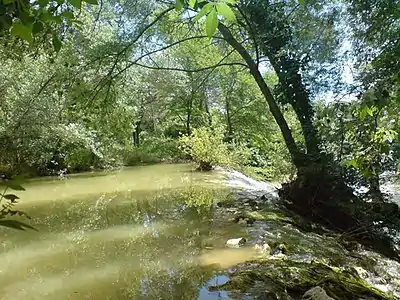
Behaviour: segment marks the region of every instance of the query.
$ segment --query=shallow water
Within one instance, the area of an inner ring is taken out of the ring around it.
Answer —
[[[238,172],[230,172],[220,169],[210,173],[196,173],[191,165],[180,164],[127,168],[119,171],[72,175],[61,180],[57,178],[41,178],[24,184],[26,191],[17,193],[22,200],[17,208],[31,215],[31,220],[21,219],[38,230],[18,231],[0,227],[0,299],[155,299],[252,299],[248,294],[233,295],[225,291],[210,291],[207,287],[223,284],[229,279],[229,275],[243,262],[260,258],[252,247],[255,243],[286,244],[290,251],[289,259],[307,262],[317,259],[338,267],[355,267],[362,277],[377,288],[400,296],[400,264],[383,258],[372,252],[359,253],[362,259],[354,259],[334,238],[301,231],[284,221],[288,218],[273,206],[273,201],[278,196],[273,185],[252,180]],[[232,215],[241,211],[252,211],[247,199],[255,199],[264,194],[269,194],[270,205],[250,213],[258,220],[250,227],[232,223]],[[249,245],[239,249],[229,249],[225,247],[226,239],[246,236]],[[236,199],[233,207],[210,208],[213,203],[232,199]],[[262,290],[268,289],[268,283],[263,283]]]
[[[114,172],[71,176],[63,180],[58,179],[34,180],[24,185],[27,191],[17,193],[21,199],[18,209],[25,211],[33,219],[24,221],[38,230],[18,231],[0,228],[0,299],[213,299],[226,299],[227,295],[222,292],[208,292],[204,286],[218,279],[218,271],[244,261],[252,255],[252,249],[223,250],[226,240],[242,230],[234,224],[216,226],[212,222],[211,203],[226,198],[228,194],[225,175],[221,173],[195,173],[190,165],[158,165],[130,168]]]

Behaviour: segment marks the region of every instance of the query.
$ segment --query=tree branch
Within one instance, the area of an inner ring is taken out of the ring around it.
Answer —
[[[250,30],[250,34],[253,41],[254,46],[256,53],[256,60],[257,66],[259,66],[260,60],[260,54],[258,44],[256,38],[255,30],[242,9],[238,6],[240,5],[235,5],[239,12],[241,14]]]
[[[201,35],[203,36],[196,36],[185,38],[183,39],[170,44],[163,47],[146,53],[137,58],[126,66],[113,76],[113,78],[114,78],[120,75],[120,74],[128,69],[134,65],[137,65],[139,61],[146,57],[159,52],[164,51],[177,45],[190,40],[197,39],[208,38],[208,36]]]
[[[231,66],[233,65],[240,66],[248,68],[249,67],[245,64],[237,62],[233,62],[231,63],[223,63],[205,67],[196,69],[186,69],[182,68],[166,67],[157,67],[145,65],[139,63],[135,63],[135,65],[145,68],[149,69],[158,70],[177,71],[190,73],[194,73],[208,70],[223,66]]]

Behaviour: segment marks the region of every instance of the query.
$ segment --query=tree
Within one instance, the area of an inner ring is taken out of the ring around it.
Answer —
[[[304,73],[312,72],[316,65],[308,64],[306,59],[319,60],[320,64],[329,57],[329,53],[335,50],[336,43],[330,44],[323,51],[323,55],[319,54],[316,34],[322,35],[323,38],[333,36],[335,20],[338,15],[338,10],[333,9],[331,14],[326,18],[320,13],[325,3],[319,4],[311,3],[306,5],[308,10],[298,8],[292,3],[272,3],[254,0],[256,1],[242,1],[235,7],[238,20],[238,26],[228,26],[217,20],[217,11],[227,19],[231,14],[232,9],[227,13],[225,8],[227,4],[223,4],[224,9],[220,9],[219,3],[198,3],[192,0],[189,4],[192,8],[201,7],[199,18],[206,15],[206,29],[208,36],[212,36],[217,28],[225,41],[242,57],[265,98],[270,110],[282,133],[284,140],[298,171],[298,178],[292,183],[285,186],[280,194],[291,201],[290,208],[304,215],[312,216],[316,220],[345,232],[352,229],[365,227],[366,222],[369,229],[373,227],[371,219],[365,215],[361,217],[359,211],[355,214],[344,206],[352,202],[357,203],[360,211],[367,212],[369,207],[359,199],[354,199],[353,192],[346,184],[339,171],[340,167],[327,155],[321,149],[321,141],[316,128],[313,123],[314,113],[311,103],[311,95],[306,85]],[[284,103],[289,103],[293,108],[301,125],[306,151],[302,152],[296,143],[279,106],[277,99]],[[258,66],[261,55],[265,56],[279,78],[279,82],[276,97],[261,76]],[[326,30],[307,36],[295,27],[300,18],[291,19],[289,15],[301,12],[303,25],[310,24],[317,18],[325,20]],[[376,240],[374,233],[366,232],[367,238],[362,233],[363,239]],[[307,42],[311,43],[312,52],[304,53]],[[387,247],[388,241],[380,241],[380,246]],[[246,38],[240,43],[238,38],[244,34]],[[247,40],[252,41],[251,45]],[[303,58],[305,54],[307,59]]]

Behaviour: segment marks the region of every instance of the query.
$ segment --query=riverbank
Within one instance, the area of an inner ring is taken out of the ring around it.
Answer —
[[[271,189],[263,191],[270,195],[266,196],[262,191],[252,189],[235,193],[234,200],[219,204],[216,214],[221,215],[231,222],[241,222],[246,228],[247,245],[259,247],[267,244],[267,249],[272,249],[264,253],[264,258],[246,262],[235,267],[225,274],[230,280],[219,286],[211,286],[210,290],[227,290],[231,292],[238,298],[251,294],[254,297],[270,297],[267,299],[298,299],[311,288],[321,286],[332,299],[395,299],[400,296],[400,264],[373,252],[363,249],[361,245],[354,244],[352,250],[347,249],[339,242],[340,236],[328,231],[323,234],[314,233],[318,226],[300,218],[295,220],[283,211],[277,204],[276,197]],[[264,184],[260,183],[259,188]]]

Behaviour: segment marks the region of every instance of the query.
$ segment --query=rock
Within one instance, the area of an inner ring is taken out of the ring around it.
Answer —
[[[287,249],[286,245],[282,243],[280,244],[275,243],[273,247],[274,248],[272,252],[272,254],[276,255],[279,254],[287,254]]]
[[[245,244],[246,243],[246,239],[242,237],[241,238],[231,239],[229,239],[226,243],[226,244],[228,247],[237,248]]]
[[[247,220],[245,219],[241,219],[237,221],[238,224],[243,225],[247,225]]]
[[[238,223],[239,224],[248,225],[250,226],[254,224],[255,220],[254,218],[248,217],[244,215],[239,215],[235,217],[234,222]]]
[[[327,295],[324,289],[318,286],[309,290],[303,295],[302,300],[333,300],[335,299]]]
[[[277,253],[279,254],[275,254],[270,257],[270,259],[277,260],[281,260],[279,259],[283,260],[286,260],[287,258],[287,256],[286,255],[282,253]]]
[[[361,278],[365,279],[369,277],[368,270],[367,272],[364,268],[356,266],[355,265],[354,270],[355,270],[357,275]]]
[[[270,246],[266,243],[262,244],[263,245],[256,244],[254,247],[255,250],[264,255],[269,256],[271,255],[272,250]]]

